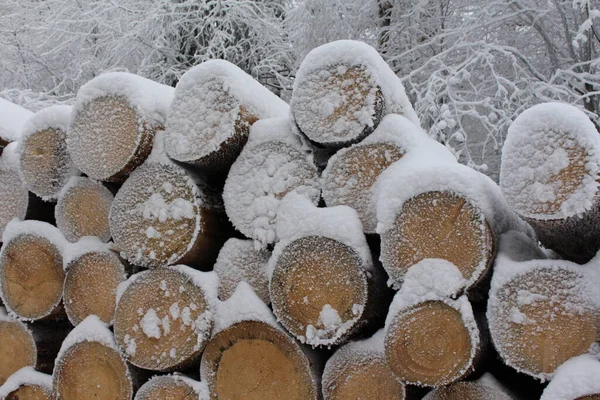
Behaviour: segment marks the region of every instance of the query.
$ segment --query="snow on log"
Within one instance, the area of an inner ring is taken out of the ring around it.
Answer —
[[[23,367],[8,378],[8,379],[0,388],[0,399],[11,400],[54,400],[52,389],[52,376],[41,373],[30,367]]]
[[[600,136],[594,125],[584,113],[573,106],[557,103],[547,103],[532,107],[519,115],[509,128],[503,149],[500,176],[500,185],[509,205],[535,229],[543,245],[556,251],[563,257],[579,263],[585,263],[594,256],[600,247],[600,201],[599,190],[600,170]]]
[[[268,266],[270,281],[270,295],[274,313],[286,329],[301,342],[316,346],[331,346],[341,343],[367,322],[373,309],[372,279],[374,271],[371,255],[356,212],[347,206],[318,208],[302,195],[292,192],[283,199],[277,218],[277,235],[280,239],[274,250]]]
[[[66,137],[71,114],[71,106],[58,105],[46,108],[36,113],[29,119],[24,128],[18,145],[19,161],[19,169],[24,183],[30,191],[45,200],[53,200],[57,198],[60,191],[73,175],[78,175],[79,172],[73,163],[67,149]]]
[[[322,381],[322,392],[325,400],[339,400],[352,399],[377,400],[381,399],[394,400],[406,400],[406,390],[403,383],[397,380],[387,364],[384,349],[384,331],[380,330],[375,335],[368,339],[350,343],[338,349],[325,365]]]
[[[58,355],[53,373],[53,391],[57,399],[72,400],[87,400],[91,399],[106,400],[130,400],[133,395],[132,380],[126,363],[119,352],[112,333],[96,316],[89,316],[71,331],[64,341]]]
[[[598,279],[593,262],[584,267],[567,261],[544,259],[543,253],[524,235],[514,232],[502,236],[491,283],[487,313],[490,333],[494,346],[505,363],[518,371],[542,380],[551,379],[557,367],[570,358],[586,353],[599,340],[599,298],[597,284]]]
[[[491,374],[487,373],[475,381],[467,381],[457,382],[448,386],[439,388],[427,394],[423,400],[513,400],[514,398]]]
[[[105,242],[109,241],[111,234],[109,224],[109,212],[114,197],[110,190],[100,183],[85,177],[76,176],[70,179],[60,192],[55,210],[56,225],[70,242],[75,242],[85,236],[96,236]]]
[[[63,291],[63,298],[65,310],[70,322],[75,326],[85,319],[88,315],[96,315],[102,322],[111,325],[113,321],[116,303],[116,294],[118,285],[126,279],[124,267],[116,254],[109,250],[107,245],[95,237],[86,237],[81,239],[76,243],[68,245],[63,261],[66,270],[66,274]]]
[[[169,156],[178,161],[194,165],[202,169],[221,173],[227,170],[238,156],[247,140],[250,126],[258,119],[281,117],[288,115],[288,105],[236,66],[224,60],[210,60],[188,70],[181,78],[176,86],[174,100],[167,119],[166,130],[166,149]]]
[[[181,374],[155,376],[144,384],[137,392],[135,396],[135,400],[209,400],[210,398],[207,387],[205,383],[193,380]]]
[[[213,307],[217,297],[218,278],[215,272],[203,273],[181,265],[147,270],[134,275],[118,287],[114,326],[115,338],[122,352],[133,365],[149,370],[160,371],[172,370],[189,366],[197,361],[212,332],[213,326]]]
[[[133,74],[122,72],[113,72],[100,75],[81,87],[77,94],[67,141],[69,153],[76,166],[89,177],[96,180],[121,182],[150,155],[154,133],[164,127],[167,113],[173,97],[174,89]]]
[[[292,190],[300,191],[316,205],[320,196],[317,168],[303,149],[301,139],[292,133],[288,118],[278,118],[258,121],[251,128],[248,142],[230,170],[224,187],[223,196],[226,213],[236,229],[246,236],[255,240],[264,247],[277,241],[275,230],[275,219],[281,199]]]
[[[63,252],[67,242],[57,228],[44,222],[36,221],[22,221],[15,219],[8,224],[4,232],[2,240],[4,244],[0,252],[0,295],[9,312],[24,320],[50,319],[61,316],[63,310],[61,305],[64,278],[63,261]]]
[[[328,161],[327,166],[323,174],[323,197],[327,206],[347,205],[355,209],[360,217],[365,233],[375,233],[377,222],[372,190],[379,176],[384,170],[407,154],[415,155],[419,153],[427,152],[427,157],[436,157],[438,161],[456,162],[455,158],[444,146],[430,138],[405,117],[393,114],[384,117],[379,125],[372,134],[359,143],[339,151]]]
[[[461,296],[455,300],[451,299],[464,284],[464,279],[457,267],[444,260],[428,260],[411,267],[406,274],[404,283],[390,306],[385,327],[385,354],[387,362],[394,375],[401,381],[410,384],[429,387],[440,387],[462,379],[474,371],[482,354],[483,340],[471,306],[466,296]]]
[[[600,362],[596,356],[586,355],[581,355],[565,362],[557,369],[554,377],[545,389],[540,400],[596,400],[600,399]]]
[[[267,265],[272,252],[265,250],[256,250],[252,240],[243,240],[235,238],[231,238],[222,247],[214,267],[214,271],[219,275],[219,299],[224,301],[231,297],[240,282],[244,281],[252,287],[258,297],[266,304],[270,303],[268,276],[267,275]]]
[[[389,282],[395,289],[399,287],[408,268],[426,258],[436,258],[448,260],[460,270],[465,280],[465,288],[476,287],[488,274],[494,256],[497,236],[511,229],[521,230],[533,236],[531,228],[514,214],[505,202],[498,186],[486,176],[462,164],[436,162],[436,157],[427,157],[419,153],[410,158],[407,154],[403,160],[395,164],[382,173],[374,189],[377,207],[378,232],[381,236],[381,260],[390,278]]]
[[[215,316],[215,331],[202,356],[200,371],[202,381],[207,383],[212,399],[242,399],[251,400],[274,399],[305,400],[318,398],[318,381],[314,370],[315,366],[294,340],[280,328],[270,310],[255,294],[248,284],[242,282],[234,293],[227,301],[218,304]]]
[[[17,142],[13,142],[6,147],[0,157],[0,234],[4,231],[7,224],[14,218],[25,219],[28,211],[30,195],[27,189],[19,174],[18,169]]]
[[[2,154],[3,150],[9,143],[18,141],[20,137],[27,120],[33,116],[33,112],[6,100],[0,97],[0,154]]]
[[[377,126],[383,116],[391,113],[403,115],[416,125],[420,126],[419,120],[411,105],[400,80],[374,48],[364,43],[355,41],[341,40],[323,45],[311,50],[301,64],[295,78],[290,108],[293,122],[298,129],[312,141],[325,146],[338,147],[358,142],[371,133]]]
[[[162,135],[157,135],[156,148],[151,157],[141,166],[135,170],[118,191],[112,204],[109,217],[110,230],[117,247],[121,249],[121,256],[133,264],[145,267],[156,267],[178,263],[206,269],[212,268],[222,244],[226,239],[227,225],[220,196],[199,178],[193,178],[184,169],[169,161],[160,148]]]
[[[7,315],[1,307],[0,309],[0,385],[3,385],[10,376],[21,368],[28,366],[35,367],[37,363],[37,350],[36,343],[32,334],[25,324]]]

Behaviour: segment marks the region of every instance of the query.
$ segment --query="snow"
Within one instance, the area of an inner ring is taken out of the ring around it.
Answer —
[[[59,360],[63,357],[69,348],[79,343],[86,342],[97,342],[117,352],[119,351],[112,332],[107,328],[109,327],[95,315],[91,315],[87,317],[70,332],[64,340],[56,358],[57,361],[55,365],[59,364]]]
[[[374,118],[377,87],[381,90],[384,99],[385,109],[384,114],[400,114],[405,116],[416,125],[420,127],[420,121],[412,107],[400,80],[375,49],[365,43],[347,40],[341,40],[329,43],[316,48],[309,52],[299,67],[294,84],[291,104],[292,118],[309,138],[320,143],[337,143],[359,138],[364,126],[374,128]],[[342,82],[342,87],[336,89],[323,85],[324,79],[333,80],[343,79],[349,67],[364,68],[369,80],[349,94],[346,86],[357,82]],[[355,97],[360,91],[368,93],[363,104],[358,108],[352,110],[352,118],[338,118],[333,124],[323,124],[322,120],[330,120],[336,108],[356,102]],[[353,133],[354,137],[346,136]]]
[[[199,271],[184,265],[175,265],[167,267],[168,268],[177,271],[186,275],[191,281],[195,285],[201,288],[205,295],[207,301],[211,310],[214,310],[218,301],[218,294],[219,278],[216,272],[212,271],[208,272]]]
[[[161,335],[160,326],[162,323],[161,319],[157,317],[156,311],[150,307],[142,319],[140,323],[142,330],[147,337],[152,338],[160,339]],[[170,329],[168,324],[165,326],[163,326],[166,335]]]
[[[32,117],[33,113],[0,97],[0,138],[10,142],[17,141],[21,135],[23,129],[28,119]]]
[[[210,60],[192,68],[183,74],[176,87],[174,100],[168,116],[166,127],[166,148],[169,155],[176,160],[185,162],[199,159],[215,151],[234,134],[234,125],[237,120],[240,106],[245,107],[248,112],[260,119],[286,116],[288,112],[287,104],[236,66],[224,60]]]
[[[81,238],[76,243],[67,243],[64,249],[63,256],[63,264],[65,269],[74,261],[86,254],[91,253],[108,253],[113,254],[108,245],[99,238],[94,236],[86,236]]]
[[[68,243],[60,231],[55,227],[48,223],[34,220],[27,220],[23,221],[15,218],[7,224],[2,237],[2,242],[7,243],[21,235],[30,235],[42,238],[47,240],[54,245],[61,254],[63,253]]]
[[[316,204],[319,200],[320,192],[317,168],[303,151],[300,139],[292,133],[288,118],[259,120],[252,126],[248,142],[230,170],[224,187],[223,198],[226,212],[235,227],[246,236],[255,240],[256,248],[264,248],[277,241],[275,221],[282,196],[295,189]]]
[[[558,103],[546,103],[532,107],[520,114],[510,126],[503,150],[500,184],[507,201],[516,212],[524,217],[544,220],[561,219],[582,214],[591,209],[596,200],[598,189],[598,177],[600,173],[600,137],[594,125],[586,115],[574,106]],[[569,166],[582,169],[583,175],[580,181],[574,176],[566,183],[556,177]],[[572,160],[569,154],[577,151],[583,149],[584,161]]]
[[[166,383],[168,385],[170,380],[183,383],[192,389],[198,396],[198,400],[210,400],[210,395],[208,387],[205,383],[191,379],[186,376],[179,373],[174,373],[167,375],[162,375],[154,376],[141,387],[136,395],[136,398],[146,398],[152,390],[163,387]]]
[[[271,311],[267,306],[256,294],[250,285],[245,282],[240,282],[235,291],[230,298],[217,304],[214,322],[213,336],[220,332],[237,323],[244,321],[259,321],[270,325],[278,329],[281,329]]]
[[[600,362],[596,356],[588,355],[583,355],[573,358],[562,364],[556,371],[554,377],[545,389],[540,400],[571,400],[578,399],[582,397],[596,395],[600,394]]]
[[[18,150],[19,142],[14,141],[8,144],[4,149],[0,158],[1,163],[0,164],[0,169],[5,170],[19,170],[19,154]]]
[[[229,297],[240,282],[245,281],[251,286],[264,303],[270,303],[268,284],[268,278],[266,270],[271,253],[267,250],[255,250],[252,240],[243,240],[235,238],[230,238],[223,246],[220,251],[213,270],[218,274],[220,283],[219,296],[221,300],[225,300]]]
[[[25,219],[29,202],[29,193],[18,172],[18,158],[16,155],[17,142],[11,142],[4,150],[0,158],[0,234],[4,231],[5,227],[11,219],[16,218]]]
[[[52,376],[37,371],[32,367],[28,366],[20,369],[11,375],[0,388],[0,399],[5,399],[7,396],[21,387],[27,385],[36,386],[44,389],[48,394],[52,393]]]
[[[67,105],[55,105],[42,109],[31,116],[27,121],[23,128],[19,141],[22,142],[26,141],[32,134],[38,131],[51,128],[58,129],[64,132],[68,131],[72,111],[72,107]]]
[[[186,218],[190,219],[195,217],[194,210],[194,206],[191,202],[181,198],[174,199],[171,203],[166,203],[161,193],[153,193],[146,201],[140,204],[141,213],[144,219],[153,220],[157,219],[164,224],[168,219],[179,220]]]

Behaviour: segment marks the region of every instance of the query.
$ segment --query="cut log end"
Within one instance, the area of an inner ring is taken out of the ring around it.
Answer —
[[[1,320],[0,325],[0,386],[5,383],[6,379],[11,375],[20,369],[27,366],[35,367],[37,362],[37,353],[36,344],[31,333],[23,323],[15,321],[7,321]]]
[[[182,273],[169,268],[161,268],[144,272],[129,285],[118,302],[115,315],[114,330],[117,343],[130,362],[137,367],[158,371],[165,371],[188,366],[196,362],[213,330],[212,316],[206,297],[202,289],[192,283],[188,277]]]
[[[84,341],[70,347],[57,362],[54,372],[53,387],[56,397],[60,399],[79,400],[97,399],[102,400],[130,400],[133,394],[133,389],[126,364],[117,351],[98,342],[90,341]]]
[[[29,202],[29,193],[21,180],[19,174],[16,170],[6,169],[0,169],[0,234],[3,232],[7,224],[14,218],[24,219],[27,214]]]
[[[7,395],[6,400],[54,400],[52,392],[46,388],[39,386],[31,384],[21,386],[17,389]]]
[[[40,197],[46,197],[53,198],[57,197],[61,189],[76,171],[69,154],[67,150],[66,139],[66,133],[61,129],[49,128],[47,129],[39,130],[28,136],[26,140],[20,144],[20,169],[25,183],[30,191]]]
[[[377,127],[384,113],[385,105],[383,94],[368,70],[363,66],[354,66],[334,65],[324,69],[319,69],[304,75],[296,84],[291,102],[292,112],[298,129],[312,141],[324,145],[336,147],[358,142],[368,135]],[[344,99],[340,103],[332,99]]]
[[[429,393],[423,400],[512,400],[513,398],[504,391],[493,386],[484,385],[476,381],[474,382],[458,382],[443,388],[436,389],[435,391]]]
[[[99,237],[102,241],[107,242],[111,236],[108,217],[111,205],[114,198],[112,194],[106,187],[99,183],[94,182],[86,178],[74,178],[78,180],[63,192],[59,198],[55,210],[56,224],[67,240],[74,242],[85,236],[94,236]]]
[[[68,149],[74,162],[81,171],[93,179],[108,181],[121,182],[138,166],[147,158],[152,148],[154,132],[158,127],[149,126],[125,97],[109,95],[96,98],[84,105],[81,111],[74,115],[69,134]]]
[[[353,249],[333,239],[317,236],[308,236],[296,240],[286,246],[278,257],[270,284],[271,297],[274,313],[285,327],[301,341],[314,345],[330,345],[339,343],[348,337],[359,324],[368,300],[368,283],[363,268],[361,259]]]
[[[117,287],[125,278],[124,268],[117,256],[113,253],[107,252],[89,252],[70,262],[68,266],[63,290],[65,310],[69,319],[73,325],[77,325],[89,315],[95,315],[107,324],[111,324],[114,318],[115,302]]]
[[[407,201],[397,215],[394,227],[381,235],[382,262],[391,279],[401,284],[408,268],[426,258],[440,258],[453,263],[459,270],[470,286],[474,285],[484,276],[484,272],[489,268],[494,252],[493,233],[482,212],[463,197],[446,192],[425,192]]]
[[[24,319],[35,320],[54,317],[61,309],[62,290],[65,275],[63,270],[61,253],[49,240],[30,234],[20,234],[5,244],[0,259],[0,283],[4,302],[15,314]]]
[[[135,400],[199,400],[198,393],[191,386],[182,379],[168,375],[163,376],[156,376],[144,384],[136,393]]]
[[[345,205],[352,207],[357,211],[366,233],[375,233],[377,222],[374,208],[371,203],[372,195],[371,190],[380,174],[388,167],[402,157],[402,151],[396,144],[382,142],[381,143],[361,144],[351,147],[329,164],[324,176],[323,191],[323,198],[328,206]]]
[[[386,335],[385,344],[386,359],[390,368],[396,377],[404,382],[426,386],[437,387],[449,384],[462,378],[472,371],[474,351],[471,336],[463,320],[460,312],[441,301],[428,301],[404,310],[394,317]]]
[[[309,361],[295,342],[283,332],[263,322],[245,321],[233,325],[215,335],[208,344],[202,358],[201,369],[201,379],[207,383],[213,399],[237,398],[249,400],[276,399],[303,400],[308,399],[316,399],[318,395],[316,385],[310,369]]]
[[[547,268],[527,272],[515,278],[500,288],[496,294],[497,301],[488,308],[488,318],[490,325],[490,331],[495,347],[507,364],[521,371],[534,376],[549,376],[564,362],[573,357],[587,353],[590,346],[600,339],[598,309],[590,305],[577,289],[582,284],[576,272]]]

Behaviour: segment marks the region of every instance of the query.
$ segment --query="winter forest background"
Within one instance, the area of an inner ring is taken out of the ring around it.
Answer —
[[[283,98],[288,99],[298,65],[312,48],[336,39],[358,39],[375,47],[404,81],[405,86],[425,129],[435,138],[450,148],[467,164],[497,178],[501,146],[509,124],[522,111],[539,102],[556,100],[578,105],[599,125],[600,89],[600,1],[580,0],[189,0],[1,0],[0,5],[0,96],[35,111],[50,104],[71,102],[80,86],[103,71],[126,70],[172,86],[191,67],[211,58],[222,58],[235,63]]]

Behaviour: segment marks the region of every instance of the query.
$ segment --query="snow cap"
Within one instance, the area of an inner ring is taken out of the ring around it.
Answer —
[[[32,117],[34,113],[26,109],[0,97],[0,138],[10,142],[19,140],[24,127],[28,119]]]

